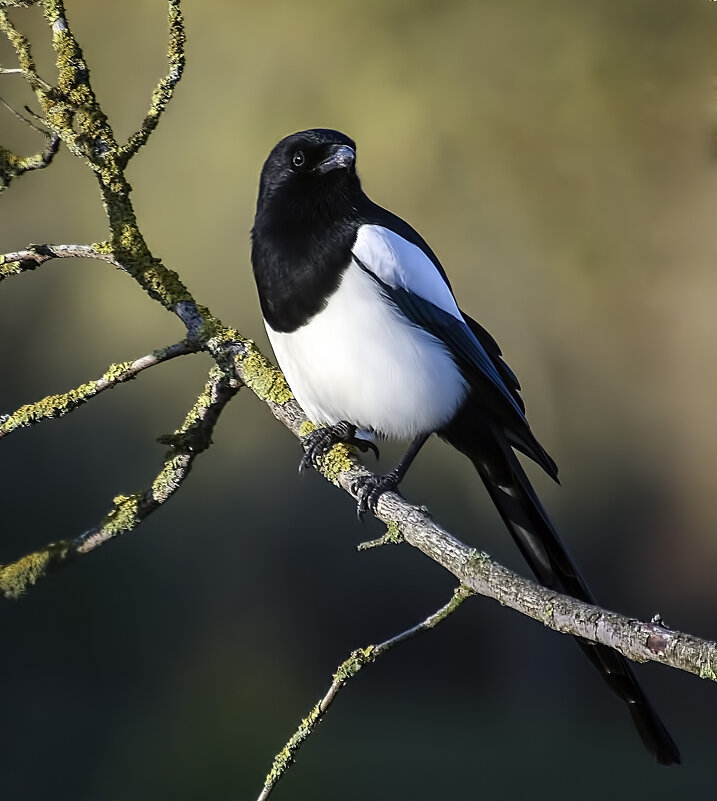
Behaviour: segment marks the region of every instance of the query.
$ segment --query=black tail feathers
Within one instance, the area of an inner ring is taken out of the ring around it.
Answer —
[[[595,599],[558,535],[506,437],[486,427],[478,432],[473,424],[470,432],[461,426],[451,426],[440,434],[451,444],[471,459],[502,519],[537,579],[544,586],[558,590],[591,604],[595,604]],[[601,675],[615,695],[628,705],[631,716],[645,746],[661,765],[680,764],[679,750],[644,694],[627,660],[613,649],[576,638],[578,645]]]

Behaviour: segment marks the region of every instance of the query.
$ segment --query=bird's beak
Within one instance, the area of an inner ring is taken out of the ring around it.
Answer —
[[[336,169],[345,169],[353,166],[356,158],[356,153],[354,149],[346,145],[335,145],[328,156],[316,166],[316,171],[323,174]]]

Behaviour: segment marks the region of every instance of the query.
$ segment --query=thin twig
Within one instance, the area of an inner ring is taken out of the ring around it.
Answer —
[[[45,149],[38,153],[30,156],[20,156],[5,148],[0,146],[0,191],[7,188],[13,179],[18,177],[26,172],[43,168],[49,166],[57,152],[61,141],[58,135],[38,127],[34,122],[21,114],[0,96],[0,103],[16,117],[29,127],[43,136],[47,142]],[[21,72],[23,70],[0,70],[0,73]]]
[[[42,79],[35,70],[31,70],[20,68],[4,68],[0,67],[0,75],[20,75],[24,77],[29,81],[38,83],[44,90],[49,91],[53,88],[50,84]]]
[[[169,28],[169,40],[168,51],[169,71],[167,75],[161,79],[153,92],[150,107],[139,130],[132,134],[127,142],[119,151],[119,160],[122,166],[126,165],[133,155],[146,143],[157,124],[167,105],[172,98],[175,88],[182,76],[186,60],[185,50],[186,38],[183,18],[180,7],[180,0],[169,0],[168,16]]]
[[[257,801],[266,801],[276,784],[293,763],[299,749],[304,742],[316,729],[339,692],[353,676],[357,674],[362,667],[373,662],[385,652],[422,632],[435,627],[459,607],[466,598],[473,594],[472,590],[460,585],[454,592],[451,600],[434,613],[413,627],[377,645],[371,645],[353,651],[347,659],[341,663],[334,674],[332,683],[324,697],[316,704],[283,748],[276,756]]]
[[[51,570],[93,551],[118,536],[134,529],[177,491],[190,472],[194,459],[211,445],[211,436],[218,418],[227,403],[238,391],[241,385],[235,378],[229,379],[218,367],[212,367],[205,387],[186,416],[184,422],[173,434],[162,437],[161,441],[171,446],[160,469],[149,489],[128,496],[122,495],[115,497],[111,510],[97,526],[75,537],[54,542],[11,563],[0,567],[0,592],[8,598],[17,598]]]
[[[35,123],[24,116],[19,112],[10,104],[1,97],[0,98],[0,102],[9,112],[26,125],[47,138],[49,138],[49,133],[35,124]],[[4,70],[0,69],[0,74],[14,72],[23,72],[20,70]]]
[[[12,181],[26,173],[45,168],[51,164],[59,148],[60,138],[54,134],[48,137],[47,147],[41,152],[28,156],[19,156],[0,145],[0,191],[7,189]]]
[[[0,281],[11,276],[35,269],[49,260],[63,258],[85,258],[101,260],[109,263],[121,270],[127,271],[127,267],[117,260],[113,253],[100,250],[95,246],[71,244],[67,245],[43,244],[31,245],[25,249],[0,255]]]
[[[198,348],[197,344],[185,340],[158,350],[134,360],[110,365],[100,378],[87,382],[67,392],[48,396],[33,403],[24,405],[11,414],[0,415],[0,439],[21,428],[49,419],[61,417],[73,411],[86,402],[106,390],[111,389],[122,383],[132,380],[142,371],[161,363],[177,357],[197,352]]]
[[[385,532],[381,537],[360,543],[357,547],[357,551],[364,551],[371,550],[389,544],[399,544],[405,541],[403,536],[397,525],[389,523]]]
[[[34,91],[43,90],[50,88],[48,84],[39,78],[29,42],[27,38],[17,30],[9,18],[6,11],[0,8],[0,28],[4,33],[17,54],[19,64],[19,68],[5,68],[4,72],[18,72],[24,76]]]
[[[48,146],[44,152],[24,159],[0,147],[0,190],[6,188],[12,179],[28,171],[45,167],[50,163],[59,146],[59,141],[63,138],[72,153],[76,155],[82,155],[82,151],[77,145],[77,135],[72,126],[74,111],[61,91],[40,77],[34,59],[28,38],[15,27],[4,9],[0,8],[0,28],[14,49],[18,59],[19,67],[3,71],[23,75],[37,99],[44,114],[43,122],[50,131]],[[47,16],[48,7],[42,6]],[[58,1],[53,5],[61,5]]]
[[[42,0],[0,0],[0,6],[14,7],[21,8],[28,8],[35,5]]]

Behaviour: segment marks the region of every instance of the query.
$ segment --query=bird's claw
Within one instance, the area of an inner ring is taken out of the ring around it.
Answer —
[[[319,460],[340,440],[336,435],[332,428],[320,428],[311,432],[304,440],[305,451],[299,463],[299,474],[301,475],[309,468],[319,469]]]
[[[354,446],[363,453],[370,451],[372,451],[376,458],[376,460],[380,458],[379,450],[375,443],[369,440],[365,440],[360,438],[354,438],[350,444]]]
[[[352,492],[356,495],[357,501],[357,517],[361,520],[364,514],[369,511],[376,515],[378,501],[385,492],[393,491],[397,491],[398,479],[390,473],[384,476],[366,475],[358,477],[351,485]]]
[[[308,434],[303,440],[305,451],[299,463],[299,474],[312,467],[318,470],[320,461],[331,449],[336,444],[341,443],[354,446],[360,451],[364,453],[370,450],[379,458],[379,451],[376,445],[371,441],[356,437],[356,427],[348,423],[341,422],[334,425],[316,429]]]

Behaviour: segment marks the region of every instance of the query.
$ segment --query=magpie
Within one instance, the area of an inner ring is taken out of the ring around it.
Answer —
[[[526,455],[557,481],[557,466],[530,430],[517,377],[503,359],[499,345],[481,325],[459,309],[443,266],[423,238],[407,223],[367,198],[356,173],[356,143],[342,132],[314,128],[284,137],[270,152],[261,173],[252,238],[252,266],[266,329],[276,358],[298,403],[317,427],[305,440],[300,470],[313,466],[339,441],[378,454],[374,439],[411,440],[407,452],[395,469],[384,476],[359,479],[354,487],[360,513],[375,509],[382,493],[396,489],[427,438],[434,433],[470,458],[506,526],[540,584],[595,605],[595,599],[564,546],[515,453]],[[625,702],[645,746],[661,765],[680,763],[677,747],[642,691],[627,660],[612,649],[576,638],[579,646],[616,695]]]

